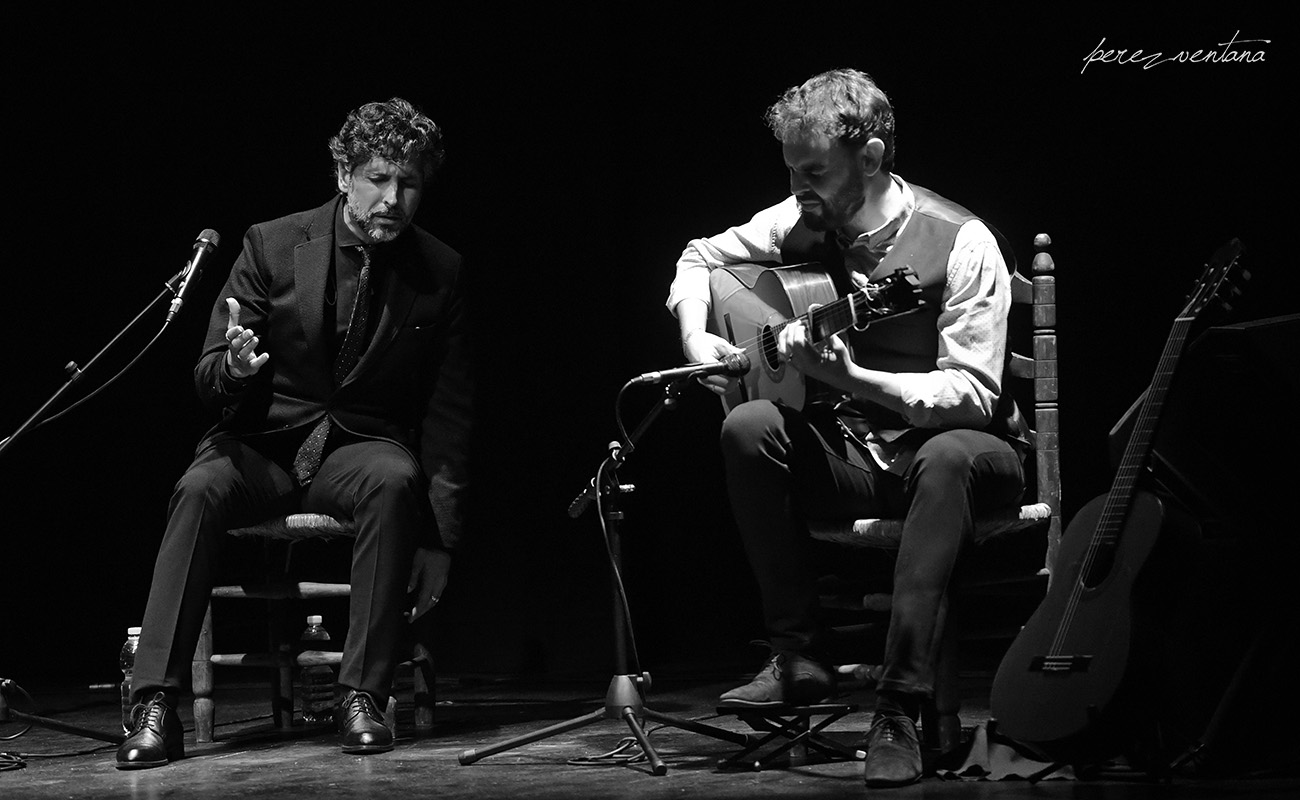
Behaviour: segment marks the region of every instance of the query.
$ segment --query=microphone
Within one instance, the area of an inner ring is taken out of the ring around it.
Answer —
[[[739,377],[747,374],[751,366],[749,358],[744,352],[726,355],[722,360],[715,362],[699,362],[667,370],[645,373],[633,379],[630,383],[637,384],[653,384],[685,378],[722,374]]]
[[[211,229],[205,229],[199,235],[194,245],[192,257],[180,274],[180,282],[172,301],[164,324],[170,323],[180,309],[191,286],[198,281],[201,276],[201,266],[204,259],[218,248],[220,240],[219,234]]]

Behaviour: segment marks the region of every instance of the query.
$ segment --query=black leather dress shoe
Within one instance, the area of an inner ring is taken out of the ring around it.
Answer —
[[[342,752],[349,754],[366,754],[387,752],[393,749],[393,736],[375,702],[374,698],[366,692],[351,691],[345,698],[341,708],[339,722],[341,736]]]
[[[748,684],[728,691],[721,695],[718,705],[722,707],[757,708],[771,708],[793,704],[813,704],[823,702],[836,691],[836,679],[833,670],[811,658],[794,652],[774,652],[762,669]]]
[[[864,768],[864,780],[867,787],[890,787],[907,785],[919,779],[922,772],[922,761],[918,736],[915,724],[909,717],[885,715],[876,713],[865,741],[866,757]]]
[[[159,692],[151,699],[134,707],[132,716],[133,726],[129,736],[117,750],[115,766],[119,769],[137,769],[161,766],[184,757],[183,738],[183,728],[176,710],[169,704],[165,695]]]

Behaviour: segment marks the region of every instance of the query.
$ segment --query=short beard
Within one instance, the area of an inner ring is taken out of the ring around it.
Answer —
[[[823,215],[816,215],[801,211],[801,218],[809,229],[815,232],[836,231],[846,226],[866,203],[865,183],[856,172],[852,176],[849,184],[834,197],[821,203]],[[835,202],[846,197],[852,198],[847,204],[837,207]]]
[[[367,234],[373,243],[382,243],[389,242],[397,238],[404,231],[404,226],[395,230],[377,226],[374,221],[376,214],[372,212],[363,212],[349,199],[346,205],[347,212],[353,223]]]
[[[801,211],[801,219],[809,230],[816,232],[824,232],[832,228],[824,217]]]

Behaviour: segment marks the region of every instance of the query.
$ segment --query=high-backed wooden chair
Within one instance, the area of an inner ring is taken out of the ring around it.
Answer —
[[[959,642],[964,636],[1012,638],[1025,618],[1009,621],[1002,627],[975,629],[961,611],[980,597],[1019,595],[1034,604],[1045,594],[1061,533],[1061,490],[1058,431],[1055,265],[1047,250],[1051,242],[1047,234],[1036,235],[1032,281],[1014,272],[1012,284],[1013,311],[1009,333],[1013,352],[1003,390],[1014,392],[1023,410],[1029,393],[1033,406],[1031,445],[1026,504],[976,519],[975,544],[964,553],[950,588],[948,617],[937,670],[934,702],[923,710],[922,731],[926,745],[947,751],[961,743],[960,702],[957,667]],[[892,557],[901,543],[903,519],[861,519],[809,521],[812,538],[864,552],[874,551]],[[822,599],[828,607],[859,611],[887,621],[891,596],[886,586],[855,595],[847,604],[834,591]],[[1017,330],[1024,327],[1019,310],[1030,310],[1032,357],[1016,351]],[[843,676],[879,675],[865,665],[846,665],[840,668]],[[1032,392],[1017,392],[1016,383],[1025,384]]]
[[[192,664],[192,680],[196,742],[212,742],[215,722],[214,667],[249,667],[263,669],[271,677],[271,702],[273,722],[278,729],[294,725],[295,699],[295,674],[301,666],[325,664],[337,667],[341,662],[341,641],[338,650],[297,652],[301,616],[290,618],[289,614],[302,602],[350,596],[350,584],[305,581],[296,575],[290,557],[294,544],[312,540],[352,539],[357,535],[352,525],[325,515],[300,513],[275,518],[260,524],[228,531],[233,537],[261,539],[269,555],[263,575],[244,584],[214,586],[211,594],[212,600],[255,599],[267,602],[268,646],[264,652],[236,653],[214,653],[213,605],[210,601]],[[429,645],[429,619],[433,613],[426,613],[418,623],[411,626],[412,656],[398,668],[412,672],[414,696],[414,724],[418,733],[432,729],[435,701],[435,673]],[[389,697],[388,724],[394,725],[396,697]]]

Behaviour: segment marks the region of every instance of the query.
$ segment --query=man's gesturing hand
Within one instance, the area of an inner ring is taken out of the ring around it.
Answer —
[[[256,373],[269,358],[269,354],[263,353],[259,355],[255,352],[259,339],[251,329],[246,329],[239,325],[240,306],[234,298],[226,298],[229,314],[226,336],[229,347],[226,356],[226,362],[232,375],[238,378],[246,378]]]

